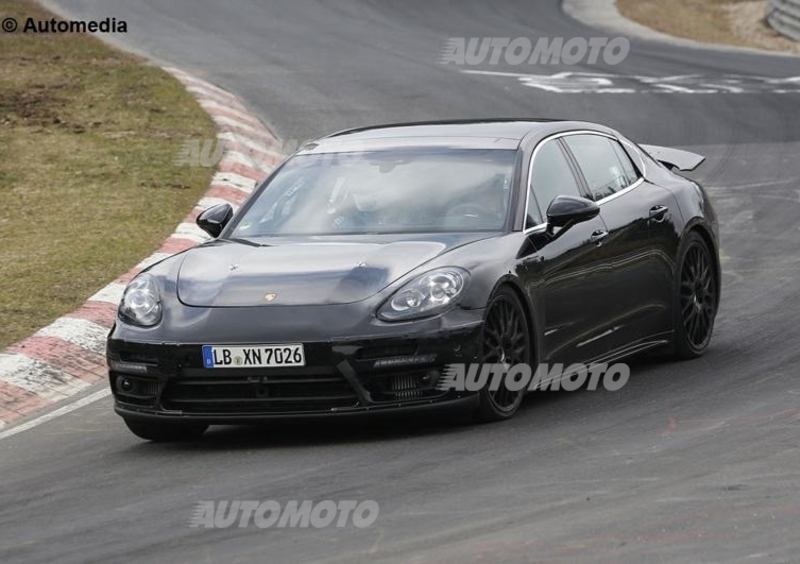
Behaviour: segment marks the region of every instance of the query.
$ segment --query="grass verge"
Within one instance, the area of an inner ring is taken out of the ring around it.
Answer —
[[[626,17],[654,29],[675,36],[706,42],[795,53],[800,55],[800,44],[782,36],[773,30],[766,21],[767,0],[616,0],[620,13]]]
[[[173,166],[173,160],[186,139],[209,139],[215,135],[214,123],[177,81],[160,69],[143,64],[139,59],[112,49],[91,36],[76,34],[24,34],[19,31],[0,35],[0,350],[75,308],[103,286],[150,254],[185,216],[207,188],[213,171],[207,168]],[[29,0],[0,0],[0,15],[15,17],[22,24],[25,18],[48,19],[54,17]]]

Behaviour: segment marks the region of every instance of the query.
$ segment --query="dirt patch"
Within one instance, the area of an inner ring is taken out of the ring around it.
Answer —
[[[47,88],[32,86],[30,91],[8,90],[0,90],[0,123],[7,125],[17,125],[21,124],[36,125],[59,123],[58,114],[56,108],[59,104],[52,90]]]
[[[621,14],[630,19],[657,30],[675,36],[706,42],[795,53],[800,54],[800,44],[777,34],[766,22],[767,0],[617,0],[617,6]]]

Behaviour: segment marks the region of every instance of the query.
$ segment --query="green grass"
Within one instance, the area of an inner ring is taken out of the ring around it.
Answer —
[[[214,138],[214,124],[181,85],[168,74],[133,57],[110,48],[93,37],[81,35],[29,35],[0,33],[0,348],[22,338],[56,318],[78,307],[85,299],[154,251],[189,211],[208,186],[213,169],[173,166],[173,161],[185,140]],[[15,16],[21,24],[25,17],[48,18],[53,16],[27,0],[0,0],[0,16]]]

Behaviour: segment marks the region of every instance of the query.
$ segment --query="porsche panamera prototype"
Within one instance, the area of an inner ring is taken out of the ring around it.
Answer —
[[[126,289],[106,348],[116,411],[136,435],[153,441],[196,437],[212,424],[252,423],[264,420],[452,407],[471,409],[484,421],[512,417],[523,401],[523,392],[440,390],[437,383],[450,363],[607,363],[657,347],[679,358],[697,357],[709,346],[719,301],[720,273],[717,218],[702,187],[677,172],[696,169],[704,158],[686,151],[634,143],[616,131],[597,124],[570,121],[496,120],[389,125],[350,130],[309,142],[274,171],[235,214],[226,203],[201,213],[197,223],[214,239],[145,269]]]

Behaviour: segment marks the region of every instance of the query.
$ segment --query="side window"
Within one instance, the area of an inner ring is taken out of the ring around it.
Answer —
[[[601,135],[574,135],[565,137],[565,141],[575,157],[587,182],[595,200],[600,200],[628,187],[637,180],[638,174],[630,159],[617,142]]]
[[[610,139],[609,141],[614,149],[616,154],[627,177],[628,185],[632,184],[639,179],[639,174],[631,158],[621,144]]]
[[[574,175],[569,165],[565,154],[556,140],[546,141],[537,151],[531,174],[529,190],[530,194],[525,227],[528,228],[544,222],[547,208],[555,197],[561,195],[582,196],[581,192]]]

